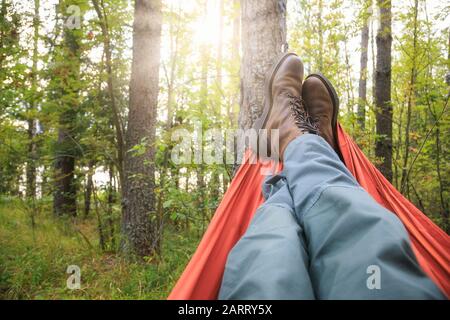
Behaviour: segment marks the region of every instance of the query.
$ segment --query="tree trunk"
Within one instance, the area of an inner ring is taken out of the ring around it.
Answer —
[[[27,130],[28,136],[28,158],[26,170],[27,184],[26,192],[27,198],[36,198],[36,171],[37,147],[35,139],[36,133],[36,122],[34,113],[36,109],[37,99],[37,84],[38,80],[37,75],[38,52],[39,26],[40,22],[39,18],[40,0],[34,0],[34,9],[33,26],[34,30],[33,41],[33,49],[31,75],[31,100],[29,104],[28,126]]]
[[[377,135],[376,148],[375,152],[376,156],[382,158],[382,162],[379,166],[381,173],[390,181],[392,181],[392,115],[391,92],[391,48],[392,44],[391,25],[391,0],[377,0],[380,12],[380,26],[376,37],[377,49],[376,74],[375,79],[375,89],[376,119],[376,131]]]
[[[140,257],[152,255],[159,252],[160,244],[160,236],[155,210],[155,196],[154,192],[155,182],[154,171],[155,149],[154,145],[156,116],[159,86],[159,75],[161,32],[162,14],[160,0],[136,0],[135,5],[133,29],[133,54],[130,87],[130,94],[128,128],[126,135],[126,150],[130,150],[135,146],[141,144],[145,148],[144,152],[126,152],[124,164],[124,182],[122,232],[125,237],[121,247],[125,252],[134,253]]]
[[[94,167],[94,163],[91,161],[88,166],[87,180],[86,185],[85,195],[84,216],[86,219],[89,215],[91,206],[91,199],[93,188],[93,179]]]
[[[97,197],[97,192],[95,188],[94,187],[93,193],[94,199],[94,203],[95,211],[97,219],[97,228],[99,235],[99,243],[102,250],[102,252],[106,250],[105,233],[102,219],[99,207],[99,200]]]
[[[241,42],[242,46],[241,81],[241,101],[238,125],[240,129],[247,129],[251,128],[256,119],[262,114],[264,93],[264,81],[265,75],[270,67],[275,61],[276,57],[282,52],[286,37],[286,0],[268,0],[264,1],[256,0],[242,0],[241,5],[242,27],[242,35]],[[238,155],[238,161],[242,158],[243,146],[239,146]]]
[[[108,236],[108,244],[111,250],[115,250],[115,237],[114,216],[113,206],[115,202],[115,198],[114,177],[114,166],[110,163],[109,170],[109,175],[108,192],[107,211],[107,215],[106,219],[108,224],[109,229]]]
[[[73,216],[77,216],[76,201],[76,187],[74,179],[75,161],[75,157],[72,155],[67,155],[60,153],[62,154],[57,154],[55,164],[55,177],[54,208],[54,212],[56,216],[68,215]],[[60,127],[58,135],[58,140],[57,144],[60,145],[69,144],[68,142],[71,138],[68,130]],[[64,121],[60,119],[60,123]]]
[[[200,96],[200,103],[201,129],[203,134],[203,121],[205,117],[204,111],[208,109],[208,93],[209,83],[208,79],[209,73],[209,68],[210,52],[208,44],[204,43],[201,48],[201,73]],[[202,235],[204,231],[206,226],[207,209],[206,206],[206,195],[205,188],[206,190],[205,174],[206,168],[203,162],[203,158],[200,158],[200,163],[198,163],[196,170],[197,186],[197,190],[199,193],[198,201],[198,205],[201,215]],[[204,3],[204,13],[205,21],[208,14],[207,0]],[[201,150],[203,150],[203,135],[201,135],[199,139],[198,144]]]
[[[79,92],[79,78],[81,59],[80,60],[81,50],[80,45],[82,34],[78,29],[80,27],[70,28],[64,27],[62,48],[60,52],[62,56],[57,58],[57,61],[62,61],[56,67],[55,72],[56,76],[54,81],[57,91],[55,99],[63,103],[60,107],[62,110],[59,117],[58,132],[58,140],[55,149],[55,180],[54,203],[54,212],[56,216],[67,215],[76,216],[77,212],[76,203],[76,186],[74,178],[75,163],[79,146],[76,141],[75,126],[78,106],[79,106],[78,96]],[[79,1],[69,0],[65,1],[61,1],[59,9],[64,13],[70,5],[80,5]]]
[[[375,95],[376,89],[375,91],[376,65],[376,61],[375,38],[375,34],[374,19],[370,19],[370,25],[369,29],[370,37],[371,60],[372,70],[372,84],[371,89],[372,105],[375,106]],[[369,114],[368,123],[369,128],[368,133],[368,156],[369,158],[373,157],[375,141],[374,137],[376,133],[376,125],[373,124],[373,121],[376,121],[376,107],[372,108],[373,113]]]
[[[363,20],[363,25],[361,33],[361,47],[360,66],[359,89],[358,114],[358,122],[361,129],[365,130],[365,110],[367,102],[367,79],[368,71],[367,73],[368,55],[369,31],[369,20],[371,9],[372,0],[368,0],[364,5]]]

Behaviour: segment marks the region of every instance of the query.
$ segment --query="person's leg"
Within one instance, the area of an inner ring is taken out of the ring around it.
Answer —
[[[286,182],[277,175],[265,182],[263,188],[266,201],[257,211],[248,229],[232,250],[228,257],[219,295],[219,299],[315,299],[308,272],[309,260],[304,239],[303,231],[297,222],[293,210],[292,199],[287,189]]]
[[[282,174],[285,178],[293,201],[293,206],[301,228],[304,232],[310,260],[309,271],[315,294],[318,299],[437,299],[444,297],[436,286],[422,271],[411,248],[407,232],[398,217],[380,205],[360,186],[341,161],[336,153],[324,139],[317,135],[305,134],[290,142],[284,153],[284,168]]]
[[[308,273],[309,260],[306,252],[303,231],[298,224],[294,215],[292,199],[288,191],[285,181],[277,176],[265,183],[265,187],[273,190],[265,190],[266,201],[257,211],[247,231],[229,254],[227,261],[219,296],[220,299],[315,299]],[[283,154],[284,149],[290,141],[303,132],[308,132],[315,129],[310,119],[306,117],[302,109],[297,108],[301,103],[301,99],[303,75],[303,64],[296,54],[286,53],[281,56],[268,73],[265,84],[265,101],[263,114],[254,125],[254,129],[279,130],[279,141],[273,141],[266,139],[263,135],[259,135],[259,146],[267,146],[273,155]]]

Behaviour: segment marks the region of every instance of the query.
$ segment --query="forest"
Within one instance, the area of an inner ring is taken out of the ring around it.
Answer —
[[[193,149],[203,148],[208,137],[194,132],[224,132],[235,129],[249,129],[262,112],[264,76],[278,55],[287,50],[297,53],[305,64],[305,74],[319,71],[331,79],[341,100],[339,123],[383,174],[400,192],[448,234],[450,230],[450,119],[449,115],[450,81],[450,2],[434,0],[10,0],[0,0],[0,299],[166,299],[199,243],[237,168],[243,152],[236,152],[232,161],[208,161],[193,150],[193,158],[179,163],[173,156],[181,137],[192,134]],[[69,286],[74,269],[81,273],[81,281],[77,287]]]

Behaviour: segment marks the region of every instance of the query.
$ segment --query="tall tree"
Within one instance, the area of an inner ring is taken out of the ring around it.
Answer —
[[[269,0],[265,1],[255,0],[241,0],[241,7],[242,34],[241,39],[242,49],[241,78],[241,103],[238,124],[239,128],[244,129],[251,128],[256,119],[262,114],[264,93],[264,81],[265,75],[270,66],[275,62],[275,58],[283,51],[283,47],[286,43],[286,0]],[[240,151],[238,157],[243,156]]]
[[[359,87],[358,94],[359,92],[358,111],[358,119],[359,125],[361,129],[365,129],[365,112],[367,100],[367,79],[368,71],[367,73],[368,55],[369,31],[369,20],[371,9],[372,2],[373,1],[369,0],[364,2],[363,5],[362,22],[361,39],[361,45],[360,68]]]
[[[38,69],[37,67],[38,63],[38,52],[39,30],[40,20],[39,16],[40,0],[35,0],[34,5],[33,28],[34,28],[33,37],[33,51],[32,56],[31,79],[31,89],[27,120],[28,146],[28,158],[26,171],[27,183],[26,194],[28,198],[34,198],[36,195],[36,171],[37,149],[37,145],[35,140],[36,132],[36,125],[35,114],[37,106],[37,91],[38,75],[37,77]]]
[[[81,86],[80,77],[82,26],[81,20],[82,16],[77,11],[82,9],[86,4],[84,0],[61,0],[59,8],[64,18],[64,22],[63,39],[61,47],[56,51],[54,72],[55,76],[51,85],[53,89],[53,98],[58,105],[59,110],[58,137],[55,146],[55,160],[54,167],[55,171],[54,210],[55,215],[70,215],[74,216],[77,214],[76,197],[75,166],[77,157],[79,150],[76,133],[77,129],[76,124],[77,115],[80,104],[79,90]]]
[[[126,154],[124,160],[124,177],[122,231],[124,237],[122,247],[126,252],[132,252],[141,257],[152,255],[159,252],[160,236],[155,210],[155,167],[154,163],[155,155],[155,131],[157,104],[158,99],[161,33],[162,14],[160,0],[136,0],[134,8],[133,39],[133,53],[130,86],[130,94],[128,124],[126,136]]]
[[[392,18],[391,9],[391,0],[377,0],[380,13],[380,20],[378,32],[376,37],[377,51],[375,83],[376,126],[377,139],[375,152],[376,156],[382,158],[379,168],[383,175],[390,181],[392,181],[392,115],[391,92],[391,51],[392,43],[391,22]]]

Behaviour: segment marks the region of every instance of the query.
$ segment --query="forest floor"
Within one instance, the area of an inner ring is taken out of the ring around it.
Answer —
[[[0,199],[0,299],[165,299],[178,278],[195,249],[199,240],[196,235],[181,232],[170,226],[165,230],[161,259],[157,262],[133,262],[116,253],[103,252],[99,247],[96,218],[56,219],[52,216],[50,204],[40,206],[35,219],[36,223],[33,229],[29,212],[19,199]],[[69,276],[66,272],[69,265],[78,265],[81,270],[81,288],[76,290],[68,289],[66,283]]]

